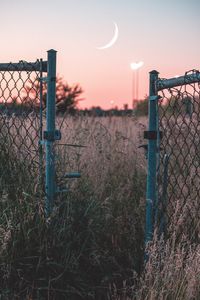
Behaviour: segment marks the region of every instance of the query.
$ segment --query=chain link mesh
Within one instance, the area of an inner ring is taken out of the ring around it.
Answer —
[[[3,68],[3,71],[0,70],[0,161],[0,192],[5,193],[13,188],[13,192],[21,188],[28,191],[28,190],[32,184],[38,182],[40,156],[39,154],[42,148],[38,147],[42,125],[40,121],[40,79],[42,75],[41,71],[35,70],[36,63],[28,63],[28,67],[29,71],[24,71],[23,67],[26,62],[21,61],[17,64],[7,64],[7,69]]]
[[[159,130],[162,131],[163,135],[159,142],[160,146],[158,151],[159,161],[157,174],[158,186],[158,210],[157,219],[162,229],[168,234],[176,232],[177,237],[186,237],[195,241],[199,240],[200,225],[199,227],[200,213],[200,82],[188,84],[186,79],[184,84],[180,86],[161,90],[159,94],[161,97],[158,104],[159,126]],[[186,72],[185,77],[187,79],[189,74],[194,75],[197,71]],[[161,86],[165,79],[159,79],[159,85]]]

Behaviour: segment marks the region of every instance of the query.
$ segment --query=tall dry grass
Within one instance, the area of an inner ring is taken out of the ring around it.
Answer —
[[[144,263],[145,184],[146,176],[146,161],[144,155],[138,147],[143,141],[143,131],[147,123],[147,119],[121,118],[99,118],[67,117],[62,125],[62,118],[57,118],[57,128],[61,125],[62,139],[55,146],[56,156],[57,184],[64,189],[68,189],[68,193],[60,193],[57,198],[52,216],[46,221],[43,212],[43,200],[39,198],[37,194],[24,192],[23,188],[15,197],[11,194],[2,194],[0,203],[2,213],[0,219],[0,294],[3,299],[103,299],[135,300],[152,299],[199,299],[199,275],[199,247],[198,243],[193,244],[184,236],[177,242],[175,230],[168,240],[158,239],[155,231],[154,241],[147,247],[149,261],[144,267]],[[73,171],[81,171],[81,179],[65,180],[64,173]],[[19,163],[18,178],[22,176]]]

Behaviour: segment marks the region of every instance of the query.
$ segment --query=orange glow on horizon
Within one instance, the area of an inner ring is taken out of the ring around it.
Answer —
[[[151,1],[144,0],[138,1],[134,0],[128,1],[96,1],[88,0],[66,1],[62,0],[56,1],[44,1],[34,0],[34,7],[40,7],[36,14],[34,13],[32,1],[3,1],[1,12],[1,48],[0,63],[16,62],[20,60],[33,61],[39,58],[47,59],[46,49],[57,49],[57,72],[70,86],[79,83],[84,92],[81,96],[84,100],[79,102],[79,108],[98,106],[107,109],[111,108],[113,104],[121,108],[126,104],[132,109],[133,97],[133,71],[130,67],[131,62],[145,61],[139,72],[138,99],[144,99],[149,89],[149,71],[154,70],[160,71],[160,76],[167,78],[173,77],[177,74],[184,75],[187,70],[200,69],[199,59],[198,18],[198,13],[200,6],[200,2],[196,0],[188,1],[184,0],[168,1],[163,2],[159,0]],[[116,41],[111,47],[101,50],[95,49],[100,45],[104,45],[113,38],[113,28],[112,19],[116,22],[118,28]],[[179,41],[185,41],[184,45]],[[7,18],[9,14],[9,23]],[[170,18],[170,22],[166,21]]]

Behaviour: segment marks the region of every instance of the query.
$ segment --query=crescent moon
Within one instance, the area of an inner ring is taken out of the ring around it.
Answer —
[[[116,23],[114,21],[113,23],[115,28],[114,29],[114,35],[110,42],[105,45],[100,47],[96,47],[96,49],[101,50],[109,48],[114,45],[115,42],[117,41],[119,33],[118,27]]]

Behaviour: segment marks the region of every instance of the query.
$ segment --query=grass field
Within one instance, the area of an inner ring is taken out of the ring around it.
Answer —
[[[69,191],[58,195],[51,218],[45,219],[44,214],[44,200],[38,192],[37,173],[30,176],[25,162],[15,159],[16,152],[1,148],[0,156],[1,164],[0,168],[7,174],[14,174],[15,182],[15,188],[1,187],[0,214],[0,299],[68,299],[72,300],[87,299],[107,300],[180,299],[200,299],[200,248],[198,243],[192,243],[186,236],[182,236],[177,243],[175,228],[168,240],[158,239],[156,231],[152,243],[148,246],[149,258],[148,263],[144,265],[145,190],[146,184],[146,161],[143,151],[137,147],[144,143],[143,135],[147,122],[146,118],[120,117],[95,118],[77,117],[67,117],[61,125],[62,119],[57,117],[57,127],[61,126],[62,138],[55,146],[56,156],[57,184],[62,188],[68,187]],[[81,174],[81,179],[67,180],[63,178],[64,173],[78,170]],[[73,147],[65,144],[81,145],[85,147]],[[5,183],[1,175],[1,184]]]

